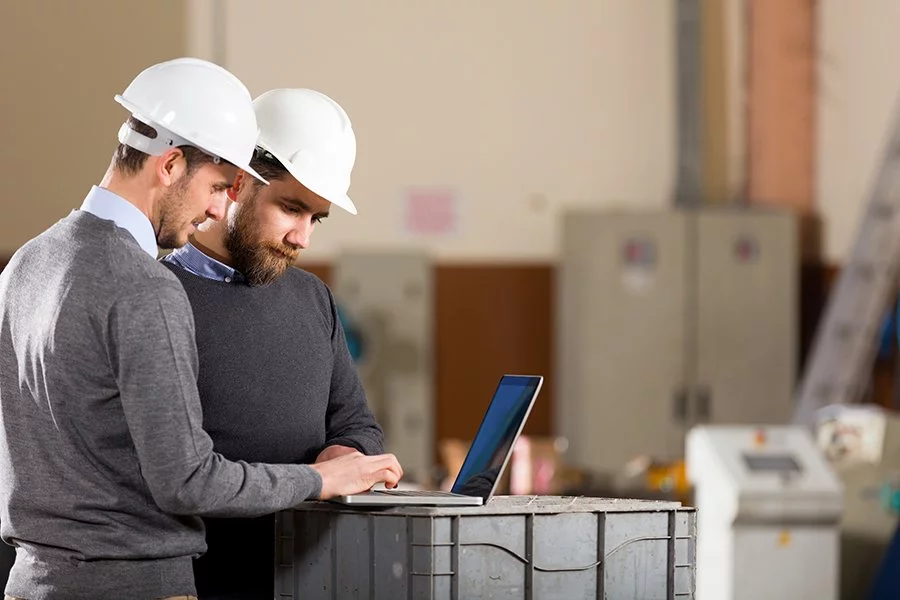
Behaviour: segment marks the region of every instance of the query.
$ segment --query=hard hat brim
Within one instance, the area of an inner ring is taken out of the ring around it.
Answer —
[[[240,169],[246,172],[264,184],[268,186],[269,182],[247,164],[246,166],[237,165]]]
[[[343,209],[352,215],[357,215],[358,212],[353,201],[347,194],[342,194],[344,195],[337,196],[333,199],[322,196],[327,200]]]

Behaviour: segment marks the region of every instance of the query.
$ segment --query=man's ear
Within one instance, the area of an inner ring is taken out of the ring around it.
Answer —
[[[226,192],[229,199],[234,202],[238,202],[238,198],[243,187],[247,185],[252,185],[252,182],[249,181],[247,175],[243,170],[239,170],[231,187]]]
[[[156,157],[156,173],[161,183],[167,187],[173,185],[184,173],[186,169],[186,162],[182,150],[176,147],[166,151],[162,156]]]

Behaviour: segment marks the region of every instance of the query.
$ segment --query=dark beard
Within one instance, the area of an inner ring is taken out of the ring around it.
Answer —
[[[264,286],[275,282],[283,275],[294,259],[293,253],[288,249],[276,245],[255,241],[256,228],[249,218],[249,206],[245,206],[239,211],[234,220],[227,228],[224,240],[224,244],[231,257],[235,269],[243,274],[250,286]],[[292,255],[288,257],[282,256],[280,252]]]

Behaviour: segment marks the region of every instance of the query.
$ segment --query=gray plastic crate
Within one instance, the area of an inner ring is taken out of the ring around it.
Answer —
[[[562,497],[533,497],[497,496],[485,507],[403,507],[368,511],[327,503],[309,503],[277,515],[276,597],[295,600],[366,600],[535,599],[682,600],[694,598],[696,522],[695,510],[670,502]]]

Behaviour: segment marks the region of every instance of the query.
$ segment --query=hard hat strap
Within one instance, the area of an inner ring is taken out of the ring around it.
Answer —
[[[153,156],[159,156],[171,149],[180,146],[188,146],[197,147],[196,145],[156,124],[146,123],[156,130],[157,134],[156,138],[151,138],[131,128],[126,120],[120,128],[118,135],[119,142],[140,151]],[[210,154],[215,164],[222,162],[220,157]],[[197,149],[205,152],[201,147]]]

